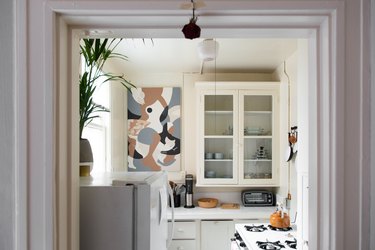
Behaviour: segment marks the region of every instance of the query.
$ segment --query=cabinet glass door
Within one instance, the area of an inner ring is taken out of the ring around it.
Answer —
[[[240,125],[240,140],[244,143],[240,154],[240,158],[242,161],[242,167],[240,171],[240,179],[242,183],[254,184],[258,183],[267,184],[271,184],[273,180],[273,171],[274,167],[273,160],[273,151],[274,146],[273,137],[274,126],[273,122],[274,116],[274,98],[272,94],[250,94],[247,92],[241,95],[240,112],[243,112],[243,120]]]
[[[203,176],[203,182],[209,184],[233,184],[237,182],[237,172],[234,168],[234,163],[233,146],[235,141],[234,134],[236,131],[236,125],[235,118],[238,116],[234,109],[234,104],[237,99],[231,92],[227,93],[220,92],[213,94],[207,94],[203,96],[204,100],[204,113],[203,117],[204,123],[204,134],[203,147],[204,151]]]

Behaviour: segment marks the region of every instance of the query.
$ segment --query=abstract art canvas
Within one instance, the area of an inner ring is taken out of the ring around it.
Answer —
[[[133,88],[131,92],[128,92],[128,171],[157,171],[161,170],[176,171],[180,171],[181,135],[181,91],[179,87],[158,87],[154,88]]]

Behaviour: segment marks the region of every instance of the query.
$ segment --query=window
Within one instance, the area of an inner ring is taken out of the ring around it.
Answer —
[[[110,112],[98,112],[97,115],[100,116],[94,119],[84,128],[82,133],[82,137],[88,139],[90,143],[92,149],[93,157],[93,168],[90,174],[95,174],[110,171],[111,164],[109,155],[111,154],[110,147]],[[109,82],[102,84],[104,82],[99,78],[95,81],[96,87],[95,92],[93,96],[93,100],[95,103],[103,106],[109,110],[110,108],[110,86]],[[82,65],[84,64],[82,60]]]

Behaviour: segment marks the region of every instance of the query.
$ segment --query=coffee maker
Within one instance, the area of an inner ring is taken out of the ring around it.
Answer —
[[[193,204],[193,175],[191,174],[186,174],[185,179],[186,192],[185,199],[185,208],[194,208],[195,206]]]

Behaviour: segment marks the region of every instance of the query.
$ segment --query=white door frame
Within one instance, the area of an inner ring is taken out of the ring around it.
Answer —
[[[145,33],[152,37],[176,37],[181,27],[189,18],[190,13],[179,9],[179,2],[165,1],[124,1],[118,2],[96,1],[58,1],[46,3],[44,11],[44,21],[42,42],[44,47],[42,70],[44,82],[42,94],[29,93],[30,102],[42,96],[42,102],[47,108],[41,110],[40,121],[32,121],[33,125],[41,124],[44,147],[42,152],[44,165],[39,169],[33,165],[32,183],[40,181],[41,185],[30,185],[27,197],[36,197],[41,202],[44,214],[37,214],[35,210],[41,205],[29,203],[23,199],[18,202],[26,207],[31,215],[36,214],[37,218],[29,220],[29,233],[22,240],[27,241],[27,237],[45,239],[41,244],[29,239],[30,249],[78,249],[78,168],[72,167],[78,164],[78,111],[73,109],[78,101],[78,87],[73,87],[74,79],[69,79],[71,57],[69,51],[77,49],[70,42],[78,38],[73,30],[106,29],[115,25],[114,34],[119,34],[125,30],[127,37],[143,37]],[[311,137],[312,147],[309,172],[310,194],[309,203],[311,216],[309,234],[309,249],[343,249],[344,225],[343,201],[338,199],[343,197],[344,153],[343,137],[344,133],[344,43],[344,6],[342,2],[280,1],[273,2],[231,1],[208,1],[207,21],[202,17],[201,27],[206,37],[236,37],[285,36],[298,37],[303,36],[309,38],[311,48],[315,48],[316,54],[311,56],[309,70],[314,73],[310,78],[310,89],[313,97],[309,101],[309,119],[313,121]],[[33,235],[32,228],[38,225],[41,229],[39,235]],[[116,21],[122,19],[126,21],[137,19],[138,23],[126,22],[120,24]],[[19,179],[25,179],[25,174],[20,172]],[[325,225],[323,230],[317,230],[318,225]],[[35,138],[30,138],[31,144]],[[36,222],[41,218],[41,223]]]

